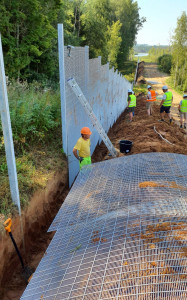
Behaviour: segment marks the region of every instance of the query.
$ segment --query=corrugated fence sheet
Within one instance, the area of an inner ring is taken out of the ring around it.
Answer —
[[[67,82],[68,79],[74,77],[85,96],[87,100],[90,104],[94,112],[104,129],[106,133],[125,109],[127,105],[127,99],[128,89],[132,88],[132,84],[125,79],[122,75],[113,69],[109,69],[109,64],[101,65],[101,57],[89,59],[89,47],[71,47],[70,53],[66,45],[62,47],[64,53],[59,53],[59,57],[64,54],[64,69],[65,91],[64,101],[66,109],[62,109],[62,118],[66,125],[65,130],[62,130],[63,134],[63,148],[68,158],[69,172],[69,182],[70,187],[79,171],[79,165],[77,160],[72,153],[73,148],[80,136],[80,129],[85,126],[90,127],[92,132],[91,139],[91,152],[92,154],[97,144],[101,142],[101,138],[97,132],[93,127],[91,122],[84,109],[77,99]]]

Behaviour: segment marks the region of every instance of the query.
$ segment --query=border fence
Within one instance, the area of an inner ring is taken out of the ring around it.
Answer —
[[[74,47],[70,45],[66,46],[64,44],[63,25],[59,23],[58,28],[59,62],[60,76],[62,119],[63,149],[68,158],[69,176],[69,185],[71,186],[79,170],[79,165],[72,152],[74,146],[80,135],[81,128],[85,126],[90,127],[92,132],[91,139],[91,154],[97,145],[101,140],[99,135],[95,128],[94,129],[89,118],[73,92],[67,82],[68,79],[73,77],[76,81],[83,92],[87,100],[91,106],[96,116],[106,133],[108,132],[110,128],[125,109],[127,105],[127,99],[128,89],[132,88],[132,84],[121,75],[118,71],[113,68],[109,69],[109,63],[102,65],[101,62],[101,57],[89,59],[89,47]]]

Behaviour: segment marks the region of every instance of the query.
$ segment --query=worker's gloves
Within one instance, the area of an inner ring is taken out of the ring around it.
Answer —
[[[80,163],[82,162],[84,158],[79,156],[78,161],[79,159]]]

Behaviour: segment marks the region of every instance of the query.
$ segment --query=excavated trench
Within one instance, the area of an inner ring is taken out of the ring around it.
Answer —
[[[35,270],[54,234],[52,233],[46,233],[51,223],[69,191],[68,186],[68,177],[67,168],[60,173],[55,174],[54,178],[49,182],[45,191],[39,192],[34,195],[31,200],[28,209],[22,213],[22,219],[24,236],[25,252],[23,248],[23,244],[20,221],[19,217],[13,219],[12,232],[24,260],[24,264]],[[21,265],[12,243],[8,235],[2,235],[0,242],[0,281],[1,285],[0,292],[0,299],[20,299],[21,296],[26,286],[26,283],[22,275],[23,274]]]
[[[20,228],[20,222],[19,218],[14,219],[12,229],[14,237],[17,242],[25,261],[27,265],[35,270],[43,256],[50,242],[53,237],[54,233],[47,233],[48,229],[69,191],[68,184],[68,171],[65,167],[63,172],[57,173],[49,183],[45,191],[39,192],[32,197],[28,210],[24,211],[22,217],[24,233],[25,247],[25,253],[23,249],[22,236]],[[128,155],[139,153],[152,152],[169,152],[187,154],[187,147],[185,139],[186,131],[182,130],[175,124],[170,125],[166,122],[162,123],[158,123],[159,115],[159,108],[155,103],[153,116],[148,117],[146,112],[145,103],[145,98],[142,94],[137,97],[137,106],[134,119],[132,123],[128,123],[128,114],[126,109],[111,129],[108,134],[115,147],[119,149],[119,141],[125,139],[133,141],[133,146],[131,151]],[[0,299],[5,300],[19,300],[26,286],[26,284],[22,276],[22,269],[19,261],[12,244],[9,236],[1,236],[0,245]],[[108,152],[104,144],[102,142],[95,150],[92,157],[93,162],[109,159]],[[141,61],[138,72],[138,77],[141,81],[144,63]],[[162,140],[158,134],[153,129],[154,125],[159,133],[173,144],[172,145]],[[120,153],[119,156],[125,155]]]

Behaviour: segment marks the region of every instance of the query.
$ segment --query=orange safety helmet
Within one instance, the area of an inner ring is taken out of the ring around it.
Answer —
[[[88,127],[83,127],[81,130],[81,134],[86,134],[91,135],[92,133]]]

